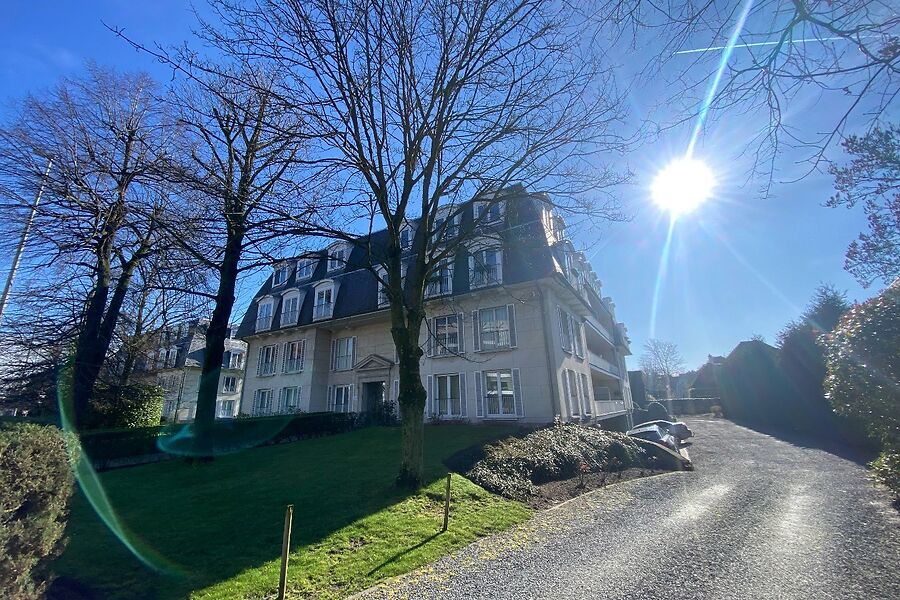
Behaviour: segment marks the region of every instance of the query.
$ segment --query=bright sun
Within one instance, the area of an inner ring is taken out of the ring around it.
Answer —
[[[652,197],[657,205],[670,212],[673,218],[690,212],[709,199],[715,186],[715,180],[711,170],[704,162],[691,157],[683,157],[672,162],[659,172],[652,184]]]

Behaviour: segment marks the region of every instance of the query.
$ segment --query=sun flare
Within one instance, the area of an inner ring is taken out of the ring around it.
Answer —
[[[658,173],[652,184],[652,196],[655,203],[661,208],[669,211],[673,218],[689,213],[708,200],[711,196],[716,183],[712,171],[703,161],[690,157],[683,157],[672,162]]]

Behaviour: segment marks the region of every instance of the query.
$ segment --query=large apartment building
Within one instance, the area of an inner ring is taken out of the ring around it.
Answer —
[[[548,423],[558,416],[565,420],[629,419],[632,403],[624,357],[630,354],[625,327],[616,321],[614,303],[601,295],[601,284],[583,255],[566,239],[564,221],[554,214],[547,197],[514,185],[483,202],[477,198],[438,220],[443,238],[461,236],[456,251],[429,280],[426,305],[427,321],[421,340],[424,354],[421,370],[428,397],[426,418]],[[397,401],[398,365],[392,338],[386,293],[367,267],[386,246],[386,232],[377,232],[353,244],[335,243],[323,251],[279,262],[250,305],[236,335],[248,345],[248,362],[240,412],[255,415],[297,411],[364,412],[383,401]],[[410,249],[431,238],[412,221],[402,235],[402,246]]]
[[[160,385],[164,391],[163,419],[178,422],[190,421],[195,418],[201,371],[205,353],[207,320],[196,319],[191,321],[168,327],[158,333],[155,346],[139,368],[144,377]],[[216,418],[234,418],[240,411],[247,345],[243,342],[228,336],[218,387],[216,406]]]

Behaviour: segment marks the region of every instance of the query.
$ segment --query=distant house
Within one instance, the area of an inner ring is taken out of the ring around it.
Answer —
[[[647,397],[646,378],[642,370],[634,370],[632,371],[628,371],[628,377],[630,384],[631,391],[633,402],[637,408],[645,408],[649,401]]]
[[[721,394],[719,386],[719,379],[721,375],[721,370],[726,358],[721,356],[708,355],[708,360],[698,370],[688,390],[688,397],[693,398],[718,398]]]
[[[778,365],[778,349],[760,340],[741,341],[724,360],[719,370],[718,387],[723,408],[728,417],[736,420],[763,423],[767,422],[782,411],[782,399],[787,388],[787,384]]]
[[[164,329],[159,335],[155,347],[140,365],[140,370],[144,378],[159,384],[164,391],[163,419],[178,422],[190,421],[195,417],[199,384],[204,358],[208,320],[194,320]],[[216,418],[233,418],[239,414],[247,349],[246,342],[231,338],[230,333],[226,343],[216,402]]]

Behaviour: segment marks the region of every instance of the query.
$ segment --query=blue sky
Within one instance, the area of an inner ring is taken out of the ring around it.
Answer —
[[[795,183],[778,183],[794,179],[805,168],[788,155],[777,165],[776,182],[765,195],[760,192],[761,181],[747,180],[748,159],[740,155],[749,137],[764,125],[758,116],[744,114],[722,117],[707,124],[694,155],[709,161],[719,181],[715,197],[689,217],[676,223],[669,263],[661,286],[653,336],[678,343],[689,367],[699,366],[709,353],[726,354],[739,341],[759,333],[773,343],[779,329],[800,313],[820,282],[829,282],[846,291],[851,300],[864,300],[876,291],[863,289],[842,269],[845,248],[866,226],[861,211],[822,207],[832,190],[830,177],[815,173]],[[101,20],[147,43],[173,44],[189,38],[193,20],[187,2],[171,0],[140,2],[105,0],[79,1],[6,0],[0,30],[0,101],[4,104],[28,92],[52,85],[60,75],[76,74],[87,59],[125,69],[144,69],[165,81],[169,73],[159,64],[129,47],[105,28]],[[606,225],[589,243],[589,257],[604,286],[604,293],[613,297],[619,319],[627,324],[634,354],[628,366],[635,368],[644,342],[651,336],[652,300],[669,221],[650,202],[649,187],[654,174],[673,157],[685,151],[690,127],[666,133],[618,163],[635,171],[635,184],[621,191],[622,200],[635,216],[630,222]],[[787,117],[812,131],[831,116],[835,109],[814,96],[792,106]],[[653,90],[642,90],[631,97],[633,120],[659,116],[645,101],[654,97]],[[240,297],[245,303],[255,290],[256,280],[243,284]]]

